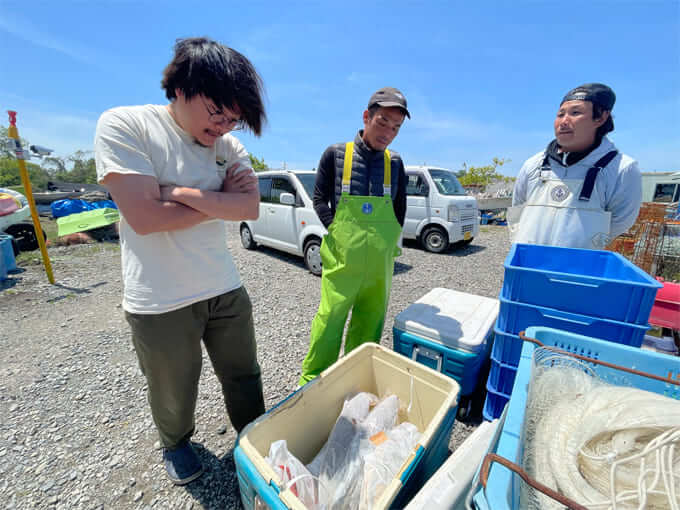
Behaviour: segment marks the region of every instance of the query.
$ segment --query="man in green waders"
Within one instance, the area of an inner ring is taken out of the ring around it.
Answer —
[[[363,115],[364,129],[359,131],[353,142],[335,144],[326,149],[320,160],[313,199],[315,211],[328,231],[322,243],[320,252],[323,266],[320,306],[312,324],[309,352],[303,362],[299,385],[307,383],[336,361],[339,355],[345,323],[351,309],[352,315],[345,342],[345,354],[367,341],[379,342],[383,327],[390,292],[395,257],[399,252],[398,243],[406,211],[406,178],[403,163],[398,153],[386,149],[398,133],[405,117],[410,117],[405,97],[396,88],[386,87],[373,94]]]

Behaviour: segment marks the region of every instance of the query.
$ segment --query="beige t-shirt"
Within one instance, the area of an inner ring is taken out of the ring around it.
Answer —
[[[157,314],[175,310],[199,301],[214,297],[240,287],[242,282],[226,244],[225,221],[217,219],[206,221],[190,228],[142,235],[135,233],[121,213],[120,230],[121,254],[124,289],[123,307],[127,312],[143,314]],[[194,142],[193,138],[178,126],[165,107],[158,105],[145,105],[111,109],[102,114],[98,122],[95,137],[95,156],[98,179],[100,183],[108,173],[148,175],[156,178],[160,185],[175,185],[210,190],[220,190],[227,168],[238,161],[245,168],[251,168],[247,151],[237,139],[229,133],[218,139],[213,147],[203,147]]]

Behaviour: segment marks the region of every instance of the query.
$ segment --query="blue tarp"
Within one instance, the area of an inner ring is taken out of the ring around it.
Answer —
[[[52,215],[54,218],[58,218],[81,212],[104,208],[117,208],[116,204],[110,200],[103,200],[95,202],[90,202],[80,199],[63,199],[52,202],[51,207]]]

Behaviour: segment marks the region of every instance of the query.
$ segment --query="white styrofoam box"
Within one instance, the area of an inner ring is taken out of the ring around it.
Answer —
[[[474,476],[486,453],[490,442],[498,426],[499,419],[491,421],[484,421],[473,432],[448,458],[445,462],[426,483],[405,508],[405,510],[426,510],[439,509],[464,510],[466,496],[471,487]]]
[[[488,347],[486,343],[493,329],[499,311],[499,300],[443,288],[435,288],[419,299],[395,317],[394,327],[442,344],[450,348],[473,353],[479,353]]]

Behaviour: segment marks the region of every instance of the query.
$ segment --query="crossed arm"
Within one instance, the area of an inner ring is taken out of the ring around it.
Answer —
[[[257,219],[259,212],[259,192],[257,182],[257,177],[245,171],[234,174],[237,164],[228,169],[221,191],[210,191],[178,186],[159,186],[155,177],[114,173],[107,174],[103,181],[126,220],[133,230],[140,235],[188,228],[209,219],[237,220],[246,219]]]

